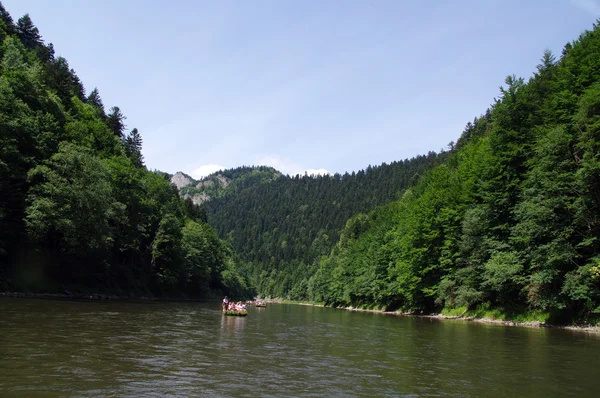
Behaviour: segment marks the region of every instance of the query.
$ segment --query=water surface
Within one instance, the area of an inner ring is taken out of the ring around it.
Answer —
[[[296,305],[270,305],[265,308],[250,308],[246,318],[222,316],[219,303],[90,302],[13,298],[0,298],[0,396],[80,397],[93,396],[193,396],[206,397],[357,396],[410,396],[503,397],[512,396],[543,397],[560,396],[597,397],[600,391],[600,336],[588,333],[538,328],[523,328],[385,315]]]

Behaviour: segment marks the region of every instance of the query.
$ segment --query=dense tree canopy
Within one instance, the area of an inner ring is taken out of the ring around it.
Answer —
[[[495,308],[545,313],[548,319],[595,318],[600,311],[599,242],[600,168],[598,159],[600,115],[600,28],[595,26],[566,47],[560,61],[547,51],[530,81],[509,76],[496,101],[485,115],[468,124],[456,148],[445,163],[429,171],[396,202],[365,215],[355,215],[346,226],[336,247],[320,264],[299,296],[336,305],[360,306],[412,310]]]
[[[53,45],[45,45],[37,28],[28,14],[19,19],[16,25],[0,3],[0,226],[0,289],[47,291],[78,290],[123,294],[183,295],[205,297],[224,293],[241,297],[253,295],[248,277],[239,274],[243,266],[207,223],[202,209],[181,199],[165,174],[148,171],[144,166],[141,133],[135,128],[125,137],[124,113],[115,105],[106,116],[98,90],[94,89],[87,98],[80,80],[63,57],[55,57]]]
[[[252,273],[263,295],[278,296],[287,296],[296,285],[305,283],[314,270],[320,257],[329,254],[347,220],[354,214],[367,211],[398,198],[404,189],[416,181],[419,174],[439,163],[447,156],[446,152],[439,154],[430,151],[428,155],[382,165],[351,173],[319,176],[286,176],[271,173],[268,168],[260,167],[253,168],[247,167],[222,171],[194,185],[196,188],[183,187],[180,191],[190,194],[199,191],[213,197],[203,205],[207,211],[209,221],[245,261],[252,265]],[[215,175],[230,180],[226,188],[218,184]]]
[[[442,310],[459,313],[483,309],[536,313],[550,319],[574,320],[598,318],[600,311],[600,31],[598,24],[565,47],[559,59],[546,50],[531,79],[508,76],[490,108],[467,124],[461,136],[446,150],[341,175],[313,176],[285,176],[270,167],[243,167],[219,172],[178,190],[166,174],[145,169],[140,131],[126,131],[125,116],[117,105],[106,111],[97,88],[86,96],[83,85],[65,58],[55,55],[53,44],[46,44],[28,14],[15,22],[0,3],[0,289],[34,289],[38,291],[88,289],[141,294],[207,296],[224,293],[241,296],[255,294],[318,301],[333,305],[430,312]],[[206,202],[198,207],[198,194]]]
[[[600,314],[600,221],[600,164],[598,151],[600,136],[600,29],[597,25],[566,46],[559,60],[549,51],[545,51],[531,79],[508,76],[492,106],[467,126],[449,152],[373,168],[344,176],[284,177],[210,200],[205,204],[211,223],[251,265],[260,294],[324,302],[333,305],[371,307],[419,311],[456,310],[460,313],[479,308],[498,308],[504,311],[539,313],[541,317],[569,320],[579,317],[590,319]]]

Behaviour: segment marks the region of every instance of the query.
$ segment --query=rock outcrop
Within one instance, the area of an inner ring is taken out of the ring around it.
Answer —
[[[220,174],[216,176],[222,188],[227,188],[229,185],[231,181],[223,175]]]
[[[181,172],[176,172],[171,178],[170,182],[177,186],[178,190],[193,183],[193,181]]]
[[[184,195],[183,199],[191,198],[192,202],[197,205],[201,205],[204,202],[208,201],[210,198],[209,194],[203,193],[199,193],[201,194],[196,194],[192,195],[188,194]]]

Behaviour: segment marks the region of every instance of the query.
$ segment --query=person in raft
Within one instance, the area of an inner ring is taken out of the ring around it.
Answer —
[[[229,306],[229,300],[227,296],[225,296],[222,303],[223,310],[227,310]]]

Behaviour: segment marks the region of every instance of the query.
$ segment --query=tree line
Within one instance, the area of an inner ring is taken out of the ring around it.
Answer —
[[[141,133],[136,129],[127,132],[124,113],[116,105],[106,111],[98,90],[94,88],[88,96],[82,83],[65,58],[56,55],[53,45],[45,42],[27,13],[15,22],[0,2],[0,290],[30,290],[39,292],[60,290],[109,292],[114,294],[181,295],[197,297],[226,294],[242,297],[253,295],[252,285],[245,273],[245,265],[238,260],[231,249],[206,222],[206,214],[191,202],[182,200],[167,174],[148,170],[144,164]]]
[[[281,177],[283,175],[274,168],[267,166],[241,166],[236,168],[221,170],[201,179],[197,181],[184,173],[180,173],[190,181],[188,185],[180,188],[179,191],[184,197],[192,197],[197,196],[209,199],[215,198],[231,194],[235,194],[259,184],[269,183]]]

